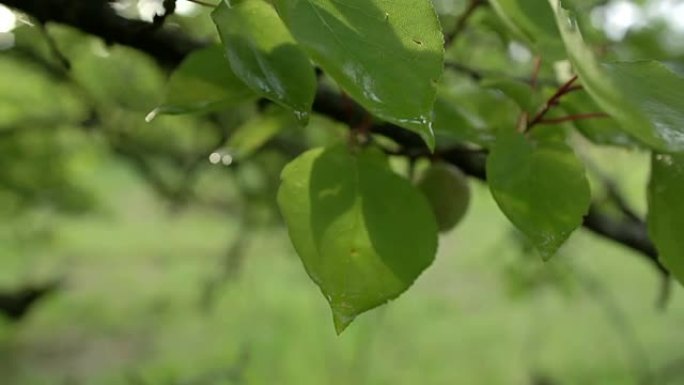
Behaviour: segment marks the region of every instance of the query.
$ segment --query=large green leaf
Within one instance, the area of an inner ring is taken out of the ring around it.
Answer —
[[[491,192],[500,208],[513,224],[526,235],[545,260],[550,258],[580,224],[590,205],[590,190],[583,165],[568,146],[562,141],[555,140],[541,141],[530,139],[513,131],[505,131],[500,134],[487,162],[487,177]]]
[[[490,0],[490,3],[497,14],[512,32],[519,38],[524,40],[533,46],[539,51],[544,54],[544,58],[561,58],[563,51],[563,46],[559,36],[558,29],[555,24],[552,11],[546,4],[540,1],[522,0]]]
[[[437,249],[437,224],[426,198],[406,180],[393,173],[383,155],[373,150],[366,150],[354,155],[346,146],[335,146],[325,149],[315,149],[305,153],[288,165],[282,173],[282,183],[278,193],[278,202],[287,225],[291,239],[310,277],[321,289],[332,309],[336,329],[339,334],[361,313],[378,306],[398,296],[409,288],[422,271],[432,263]]]
[[[684,237],[682,233],[684,226],[684,154],[673,155],[669,154],[654,154],[652,158],[652,174],[649,189],[648,199],[649,203],[648,224],[649,234],[658,251],[660,260],[683,285],[684,283]]]
[[[177,114],[206,111],[224,107],[244,101],[254,96],[253,92],[240,80],[233,74],[220,46],[211,46],[194,52],[184,60],[171,76],[166,86],[164,102],[154,111],[159,114]]]
[[[334,78],[350,96],[378,117],[414,131],[421,135],[430,147],[434,147],[434,138],[431,126],[432,105],[435,99],[436,86],[443,69],[443,37],[439,23],[430,0],[275,0],[276,5],[281,16],[299,42],[330,76]]]
[[[225,48],[231,67],[237,76],[257,93],[293,110],[301,120],[307,121],[316,91],[316,80],[313,68],[307,56],[298,46],[272,6],[263,0],[223,0],[212,14],[213,19]]]
[[[636,138],[655,149],[667,152],[676,152],[684,150],[684,79],[676,74],[660,63],[654,62],[624,63],[601,64],[584,41],[575,17],[561,6],[560,0],[549,0],[554,8],[556,19],[570,59],[585,88],[601,108],[619,122],[620,126]]]

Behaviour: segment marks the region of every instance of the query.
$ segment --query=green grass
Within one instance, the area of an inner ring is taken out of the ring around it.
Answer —
[[[330,311],[315,285],[308,279],[282,229],[254,229],[239,274],[220,288],[211,310],[202,306],[203,287],[213,277],[238,228],[234,220],[220,213],[193,208],[173,215],[124,167],[102,164],[85,175],[110,206],[104,213],[62,221],[51,247],[31,249],[23,255],[0,254],[0,284],[8,286],[58,275],[67,277],[66,289],[44,302],[19,325],[0,324],[0,385],[66,384],[248,384],[291,385],[324,384],[445,384],[490,385],[531,384],[530,376],[536,372],[554,378],[554,384],[638,384],[635,373],[645,364],[657,368],[684,355],[684,301],[678,288],[666,313],[654,310],[659,281],[651,267],[625,249],[579,231],[556,259],[548,264],[520,256],[507,221],[497,209],[484,186],[475,186],[474,202],[464,223],[453,233],[443,238],[436,263],[424,273],[411,290],[391,304],[361,316],[341,337],[335,336]],[[504,278],[507,266],[516,261],[538,270],[564,271],[572,296],[550,287],[513,298]],[[598,294],[586,291],[586,280],[600,281]]]

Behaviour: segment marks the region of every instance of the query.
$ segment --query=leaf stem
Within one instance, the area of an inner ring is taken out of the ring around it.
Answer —
[[[533,119],[528,123],[527,127],[526,132],[528,132],[536,125],[542,122],[547,114],[551,109],[559,104],[561,98],[565,95],[581,88],[577,88],[574,84],[578,79],[577,74],[565,83],[566,84],[561,85],[555,93],[549,98],[545,104]]]
[[[533,90],[537,89],[538,84],[539,76],[541,70],[542,62],[542,57],[537,55],[534,59],[533,70],[532,75],[530,81],[530,85]]]

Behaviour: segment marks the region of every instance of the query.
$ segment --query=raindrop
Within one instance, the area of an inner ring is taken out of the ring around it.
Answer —
[[[214,152],[209,157],[209,162],[212,164],[218,164],[222,161],[222,157],[220,153]]]
[[[307,125],[309,121],[310,117],[310,113],[305,111],[301,111],[295,110],[294,111],[295,116],[299,123],[303,125]]]

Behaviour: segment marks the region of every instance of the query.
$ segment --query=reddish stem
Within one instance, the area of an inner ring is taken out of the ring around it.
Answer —
[[[579,88],[572,86],[578,80],[578,76],[575,75],[558,89],[547,101],[544,106],[530,122],[527,126],[527,131],[528,131],[537,124],[541,122],[549,111],[555,106],[559,104],[560,99],[565,95]]]
[[[542,62],[542,57],[537,55],[534,59],[534,65],[532,75],[530,81],[530,85],[533,90],[537,88],[538,84],[539,75],[541,70]]]

